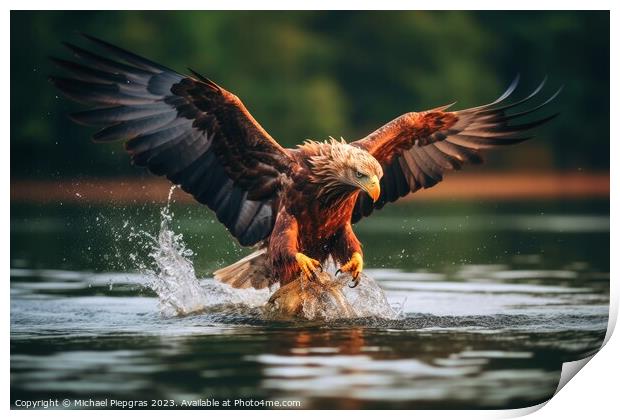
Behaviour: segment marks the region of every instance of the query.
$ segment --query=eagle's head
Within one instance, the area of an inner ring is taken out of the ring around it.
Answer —
[[[383,175],[382,167],[372,155],[363,149],[347,144],[343,139],[339,141],[331,138],[325,142],[306,141],[301,147],[307,154],[311,170],[310,181],[320,185],[319,196],[335,198],[344,198],[356,191],[361,190],[368,194],[376,202],[380,195],[380,180]]]

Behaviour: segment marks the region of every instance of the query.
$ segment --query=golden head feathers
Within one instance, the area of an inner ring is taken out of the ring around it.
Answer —
[[[321,185],[319,196],[329,196],[339,193],[353,192],[361,187],[359,178],[371,178],[375,175],[379,180],[383,174],[382,168],[378,161],[370,154],[364,150],[346,143],[344,139],[337,140],[331,137],[325,143],[309,140],[299,147],[308,155],[308,162],[312,169],[310,176],[311,182]]]

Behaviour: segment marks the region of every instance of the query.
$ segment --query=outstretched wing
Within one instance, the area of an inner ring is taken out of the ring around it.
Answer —
[[[406,114],[394,120],[362,139],[350,144],[368,150],[382,165],[384,173],[381,183],[381,195],[375,203],[365,194],[359,194],[352,217],[353,223],[371,214],[373,210],[382,208],[384,205],[419,189],[432,187],[442,180],[445,171],[461,169],[463,164],[478,164],[482,162],[481,150],[519,143],[528,139],[526,132],[554,118],[557,114],[525,123],[511,124],[514,119],[530,114],[551,102],[560,93],[560,89],[544,102],[530,109],[509,115],[505,112],[530,100],[542,90],[545,80],[530,95],[523,99],[510,104],[503,103],[515,90],[519,80],[518,76],[504,94],[495,101],[487,105],[454,112],[445,112],[451,105],[423,112]]]
[[[217,217],[244,246],[252,245],[267,237],[271,232],[274,222],[273,204],[282,178],[290,169],[291,160],[288,154],[255,120],[236,96],[194,72],[192,77],[188,77],[96,38],[85,36],[110,54],[113,60],[66,43],[78,62],[56,59],[52,60],[71,74],[70,78],[52,77],[51,81],[70,99],[96,107],[95,109],[72,114],[72,119],[81,124],[104,127],[93,136],[94,142],[126,141],[125,147],[135,165],[146,167],[155,175],[163,175],[215,211]]]

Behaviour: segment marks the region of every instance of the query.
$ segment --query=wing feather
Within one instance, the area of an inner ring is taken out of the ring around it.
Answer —
[[[52,81],[68,98],[97,108],[72,114],[71,118],[78,123],[103,128],[92,136],[98,142],[125,141],[125,147],[135,165],[147,167],[153,174],[165,176],[214,211],[217,217],[243,245],[253,245],[269,236],[274,223],[274,213],[283,174],[288,175],[293,161],[289,154],[256,121],[237,97],[196,72],[191,76],[185,76],[159,64],[94,37],[83,35],[104,52],[100,54],[69,44],[65,44],[74,55],[75,61],[51,58],[57,65],[68,73],[68,77],[50,77]]]
[[[530,102],[541,92],[546,82],[546,78],[528,95],[522,99],[511,103],[504,102],[516,89],[519,79],[518,75],[505,92],[497,99],[489,104],[454,112],[447,111],[450,105],[418,113],[408,113],[394,120],[362,139],[350,144],[364,149],[371,153],[381,164],[384,170],[384,176],[381,181],[382,191],[380,197],[374,205],[364,194],[359,196],[352,217],[353,223],[369,215],[373,210],[419,189],[431,187],[442,181],[445,171],[461,169],[464,164],[478,164],[483,162],[480,151],[522,142],[531,138],[527,133],[531,130],[555,118],[557,114],[517,124],[511,123],[516,119],[536,112],[554,100],[560,92],[561,88],[540,104],[520,112],[509,114],[506,111]],[[407,188],[403,188],[403,179],[406,183]]]

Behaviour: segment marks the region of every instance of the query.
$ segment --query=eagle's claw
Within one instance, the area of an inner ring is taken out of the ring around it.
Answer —
[[[316,275],[315,271],[318,269],[323,273],[323,268],[319,261],[311,258],[302,253],[297,253],[295,256],[297,263],[301,270],[304,275],[308,278],[314,278]]]
[[[359,283],[359,276],[357,277],[352,279],[352,285],[349,285],[350,288],[356,288]],[[336,278],[341,272],[342,274],[342,270],[340,269],[338,269],[335,274]]]
[[[349,286],[352,288],[356,287],[359,283],[359,278],[361,273],[363,269],[363,259],[360,253],[354,252],[351,258],[347,263],[342,266],[337,270],[336,275],[341,272],[346,272],[350,273],[353,278],[353,286]]]

